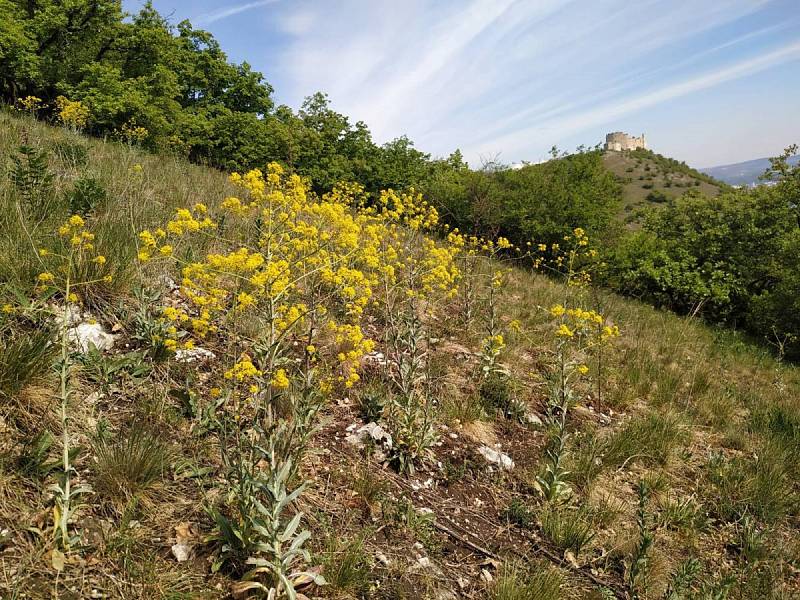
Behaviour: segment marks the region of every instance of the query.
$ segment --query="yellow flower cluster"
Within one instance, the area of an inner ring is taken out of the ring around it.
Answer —
[[[76,249],[90,251],[94,249],[93,243],[95,238],[94,234],[85,229],[85,223],[82,217],[78,215],[72,215],[65,223],[59,227],[58,232],[61,237],[69,239],[71,246]]]
[[[556,337],[564,339],[568,338],[579,337],[589,346],[598,343],[602,343],[620,335],[618,326],[606,323],[605,317],[596,311],[577,308],[566,308],[560,304],[555,304],[549,310],[550,314],[559,320],[554,333]]]
[[[255,367],[250,356],[243,354],[231,369],[227,370],[224,374],[224,379],[233,380],[240,382],[257,377],[262,375],[261,371]]]
[[[502,334],[496,334],[488,337],[483,340],[484,351],[488,353],[492,354],[496,356],[505,348],[505,342],[504,338]]]
[[[414,301],[448,297],[455,292],[461,274],[455,260],[464,244],[459,234],[440,244],[421,234],[438,226],[438,213],[417,193],[384,192],[376,203],[370,205],[362,187],[356,184],[340,184],[320,199],[309,192],[308,182],[272,163],[264,171],[257,169],[229,177],[238,192],[225,198],[216,210],[202,205],[179,209],[164,228],[140,232],[140,261],[166,261],[174,266],[186,308],[163,308],[163,318],[169,322],[172,348],[199,338],[236,338],[241,330],[257,320],[261,334],[260,347],[272,348],[267,359],[258,354],[259,366],[244,358],[222,375],[229,392],[250,379],[262,377],[276,390],[287,389],[301,364],[313,363],[322,392],[358,383],[361,358],[376,347],[361,328],[366,312],[375,304],[407,302],[406,289],[412,290]],[[198,243],[205,251],[182,252],[183,245]],[[221,229],[224,221],[224,235],[204,236],[205,230]],[[236,316],[243,310],[250,316],[246,321]]]
[[[38,254],[43,264],[50,268],[37,275],[35,292],[40,293],[52,288],[63,291],[70,302],[75,302],[79,299],[73,290],[80,286],[84,286],[99,282],[109,283],[113,280],[111,274],[97,275],[96,279],[79,281],[75,279],[81,274],[84,278],[87,272],[95,274],[106,264],[106,257],[95,252],[95,235],[86,228],[85,220],[79,215],[71,215],[57,230],[63,246],[59,249],[40,248]],[[89,271],[83,267],[93,267]]]
[[[392,221],[403,224],[412,230],[431,230],[439,223],[439,216],[436,209],[423,199],[422,195],[411,188],[409,192],[400,194],[391,189],[382,191],[378,201],[378,206],[385,217]]]
[[[597,257],[597,251],[589,246],[589,239],[584,229],[579,227],[563,237],[563,244],[556,242],[549,245],[540,243],[533,247],[539,254],[532,257],[534,268],[545,268],[551,271],[567,274],[567,285],[574,287],[585,287],[591,283],[591,276],[586,266],[592,263]]]
[[[131,144],[141,144],[147,139],[149,132],[145,127],[139,126],[133,122],[129,122],[122,125],[121,129],[117,133],[121,139]]]
[[[56,106],[58,110],[58,117],[62,124],[76,129],[80,129],[86,126],[89,116],[89,108],[79,101],[71,101],[63,96],[56,97]]]
[[[20,111],[29,112],[33,113],[42,108],[43,104],[41,98],[31,95],[18,99],[15,104],[15,108]]]

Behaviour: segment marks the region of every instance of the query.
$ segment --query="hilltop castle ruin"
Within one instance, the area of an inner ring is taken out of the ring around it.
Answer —
[[[644,133],[639,137],[631,136],[623,132],[613,132],[607,134],[604,146],[605,150],[617,151],[632,150],[640,148],[646,149],[647,147]]]

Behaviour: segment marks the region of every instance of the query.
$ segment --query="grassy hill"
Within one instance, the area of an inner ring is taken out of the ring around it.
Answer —
[[[334,198],[314,199],[300,182],[275,170],[240,180],[166,156],[156,156],[1,113],[0,153],[8,170],[0,182],[0,586],[4,597],[208,598],[262,596],[287,584],[274,576],[276,543],[292,572],[286,579],[308,598],[790,598],[799,594],[800,372],[736,335],[596,289],[572,285],[437,237],[428,209],[416,199],[386,195],[382,210],[359,208],[358,190],[340,190]],[[78,327],[114,336],[112,347],[102,351],[77,345]],[[659,160],[643,154],[607,155],[652,175]],[[288,554],[290,541],[310,552]]]
[[[604,165],[617,177],[623,188],[623,218],[628,222],[635,221],[638,210],[649,205],[666,202],[669,198],[675,198],[690,190],[695,190],[706,195],[715,196],[729,186],[678,161],[663,156],[648,150],[639,149],[634,151],[616,152],[606,151],[603,156]]]

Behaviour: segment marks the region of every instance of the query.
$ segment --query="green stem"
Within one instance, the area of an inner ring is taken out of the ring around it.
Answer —
[[[64,482],[61,492],[61,509],[59,528],[63,547],[69,550],[68,522],[70,510],[71,480],[70,474],[71,468],[69,456],[68,407],[69,350],[68,341],[69,298],[71,291],[71,283],[69,274],[67,274],[65,289],[66,293],[61,334],[61,358],[60,389],[62,432]]]

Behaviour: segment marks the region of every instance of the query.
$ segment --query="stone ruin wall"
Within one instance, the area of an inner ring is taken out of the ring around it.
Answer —
[[[646,149],[647,147],[644,133],[639,137],[631,136],[623,132],[613,132],[607,134],[604,149],[607,150],[617,151],[632,150],[640,148]]]

